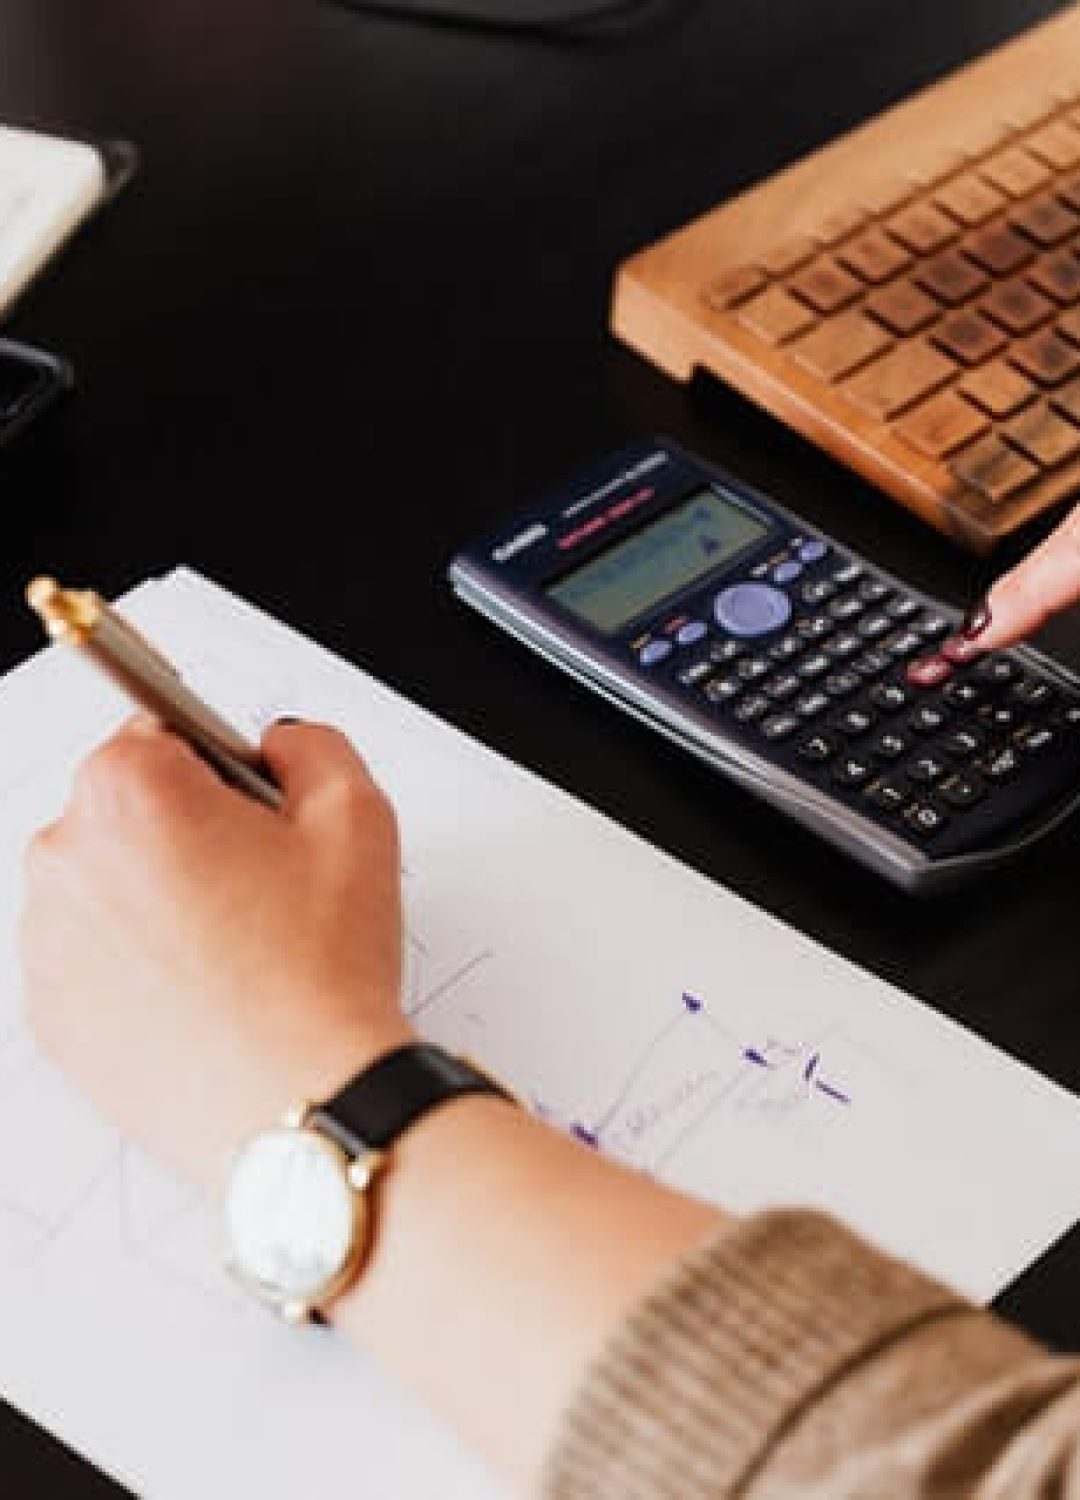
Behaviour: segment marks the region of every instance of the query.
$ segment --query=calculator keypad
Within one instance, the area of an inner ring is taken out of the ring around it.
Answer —
[[[688,622],[710,617],[710,630],[687,630],[687,619],[637,647],[640,662],[650,645],[673,642],[672,650],[652,653],[655,665],[728,732],[875,822],[932,853],[976,847],[995,831],[1020,823],[1080,781],[1080,694],[1075,699],[1010,655],[983,656],[955,643],[949,618],[815,538],[794,538],[787,554],[699,603]]]

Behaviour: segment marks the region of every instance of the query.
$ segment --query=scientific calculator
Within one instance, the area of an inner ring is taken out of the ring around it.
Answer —
[[[448,570],[461,599],[581,682],[901,887],[932,893],[1018,857],[1080,804],[1080,678],[1027,646],[980,657],[954,636],[958,615],[909,588],[736,479],[662,440],[647,440],[611,458],[458,555]]]

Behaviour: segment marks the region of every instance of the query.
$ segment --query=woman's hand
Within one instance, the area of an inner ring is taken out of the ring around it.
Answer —
[[[397,833],[392,810],[343,736],[329,729],[279,724],[265,736],[264,754],[287,799],[283,813],[272,813],[230,789],[178,738],[137,718],[92,756],[77,774],[73,798],[62,818],[37,836],[29,850],[23,948],[30,1022],[44,1049],[82,1086],[103,1113],[182,1173],[206,1180],[248,1133],[274,1121],[295,1098],[326,1098],[375,1055],[412,1037],[400,1009],[401,924]]]
[[[997,581],[985,602],[970,613],[965,626],[964,636],[980,649],[990,650],[1009,645],[1031,634],[1051,616],[1080,600],[1080,506],[1076,507],[1052,534],[1023,561]]]

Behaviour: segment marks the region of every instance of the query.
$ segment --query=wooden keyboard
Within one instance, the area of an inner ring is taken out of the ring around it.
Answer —
[[[768,180],[627,262],[619,271],[611,314],[615,333],[672,375],[686,381],[699,367],[722,377],[971,550],[983,551],[1080,490],[1080,7],[1073,8]]]

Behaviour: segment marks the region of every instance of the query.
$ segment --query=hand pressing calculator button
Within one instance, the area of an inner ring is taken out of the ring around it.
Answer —
[[[1028,647],[981,656],[952,648],[958,617],[810,528],[774,501],[668,442],[647,441],[611,457],[461,553],[450,567],[453,585],[463,599],[558,667],[907,891],[933,894],[1013,860],[1080,807],[1080,679]],[[708,803],[718,842],[725,838],[725,819]],[[765,832],[763,858],[784,858]],[[657,779],[671,776],[670,763],[657,760]]]

